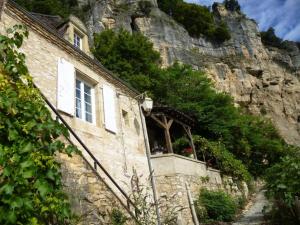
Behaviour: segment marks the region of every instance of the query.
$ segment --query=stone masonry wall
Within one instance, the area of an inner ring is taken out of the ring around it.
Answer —
[[[181,156],[172,154],[165,154],[167,155],[152,156],[152,160],[156,185],[158,194],[159,197],[167,196],[173,198],[173,204],[185,208],[178,214],[178,225],[190,225],[194,224],[193,221],[187,193],[186,184],[187,184],[190,190],[193,200],[197,199],[201,188],[206,188],[210,190],[223,190],[235,197],[243,196],[248,197],[248,189],[246,183],[238,184],[234,183],[231,177],[225,176],[221,177],[220,171],[207,167],[204,162],[199,161]]]
[[[107,225],[111,224],[110,215],[112,209],[117,209],[121,211],[130,219],[130,216],[118,198],[105,183],[104,179],[97,176],[88,163],[80,156],[76,155],[71,158],[64,154],[60,154],[57,159],[61,162],[64,188],[69,198],[73,212],[79,217],[79,225]],[[134,224],[134,222],[131,218],[126,224]]]

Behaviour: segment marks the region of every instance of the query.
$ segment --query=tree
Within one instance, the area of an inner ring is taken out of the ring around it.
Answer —
[[[117,33],[111,30],[106,30],[94,36],[94,47],[92,51],[95,56],[105,67],[114,72],[122,79],[128,82],[135,88],[141,91],[151,89],[153,84],[152,80],[155,76],[155,71],[160,61],[160,56],[158,52],[153,49],[153,44],[145,37],[139,33],[135,33],[131,34],[127,31],[122,29]]]
[[[282,41],[282,39],[281,39],[276,36],[274,28],[271,27],[266,31],[261,32],[261,39],[263,44],[271,46],[280,48]]]
[[[67,130],[58,122],[52,119],[52,117],[41,97],[39,92],[33,86],[32,80],[25,65],[25,55],[17,51],[17,48],[21,47],[23,40],[29,33],[23,30],[23,26],[16,26],[8,31],[10,37],[0,35],[0,224],[8,225],[23,224],[41,225],[56,224],[71,224],[73,218],[67,198],[62,190],[62,186],[60,169],[60,165],[55,159],[55,155],[60,152],[66,153],[70,155],[78,150],[71,146],[66,146],[60,141],[56,139],[61,136],[68,136]]]
[[[238,11],[238,13],[241,9],[241,8],[237,0],[225,0],[224,3],[226,9],[232,11],[232,12],[234,11]]]

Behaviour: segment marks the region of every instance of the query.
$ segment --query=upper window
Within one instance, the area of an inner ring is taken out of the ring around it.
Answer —
[[[91,123],[94,123],[95,119],[95,116],[93,112],[93,93],[94,91],[92,87],[88,84],[81,80],[77,79],[76,80],[76,113],[76,117]]]
[[[74,46],[80,49],[82,49],[82,38],[78,33],[74,32]]]

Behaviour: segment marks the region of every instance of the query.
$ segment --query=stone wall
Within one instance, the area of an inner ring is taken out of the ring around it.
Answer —
[[[64,188],[69,198],[73,212],[79,217],[79,225],[107,225],[111,224],[110,216],[112,209],[118,209],[129,218],[131,217],[122,202],[114,193],[102,177],[97,175],[92,169],[90,164],[80,156],[76,155],[71,158],[64,154],[61,154],[57,157],[62,166],[62,171]],[[134,219],[129,219],[126,224],[134,224]]]
[[[239,185],[234,182],[231,177],[225,176],[221,176],[220,171],[207,167],[205,163],[200,161],[174,154],[165,154],[163,155],[155,155],[151,157],[158,194],[160,197],[167,196],[173,196],[174,204],[185,208],[180,213],[178,219],[179,220],[178,224],[183,225],[190,225],[194,224],[192,218],[191,210],[189,206],[186,185],[188,185],[193,199],[195,200],[197,197],[201,188],[206,188],[210,190],[223,190],[236,197],[241,196],[248,197],[248,189],[245,183]]]

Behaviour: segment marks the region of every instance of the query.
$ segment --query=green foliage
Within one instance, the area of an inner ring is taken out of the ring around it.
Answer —
[[[275,201],[274,202],[273,206],[272,217],[278,222],[290,221],[288,224],[300,224],[299,218],[297,218],[297,209],[295,205],[295,199],[300,196],[300,156],[296,154],[297,155],[283,157],[281,161],[273,166],[267,170],[265,178],[267,191],[267,196]]]
[[[187,3],[181,0],[159,0],[158,3],[159,8],[171,16],[179,23],[182,24],[192,37],[200,37],[201,34],[214,41],[218,42],[222,42],[230,39],[230,33],[226,24],[222,21],[219,23],[215,20],[213,15],[207,7],[198,5],[197,4]]]
[[[183,150],[191,145],[190,144],[190,143],[188,139],[189,138],[183,137],[176,139],[176,141],[172,143],[174,153],[177,154],[181,154],[179,155],[183,154]]]
[[[276,36],[274,28],[271,27],[266,31],[261,32],[261,39],[263,44],[266,45],[280,48],[281,47],[282,39],[281,39]]]
[[[112,225],[124,225],[128,219],[124,214],[123,212],[119,210],[120,209],[113,208],[110,214],[110,218],[111,222]]]
[[[153,6],[151,2],[149,1],[139,1],[138,4],[139,8],[141,11],[143,13],[147,16],[149,16],[151,11],[151,9]]]
[[[241,8],[237,0],[225,0],[224,3],[226,9],[232,11],[240,11]]]
[[[45,14],[54,15],[59,15],[63,17],[67,17],[70,15],[71,11],[75,9],[78,5],[78,4],[77,0],[14,0],[15,2],[24,7],[28,10],[34,12]]]
[[[69,155],[75,151],[77,151],[74,147],[66,146],[60,141],[56,139],[63,135],[68,136],[67,130],[56,121],[52,119],[51,115],[40,96],[39,92],[33,86],[32,80],[24,63],[26,57],[17,50],[22,44],[24,38],[29,34],[22,26],[15,26],[14,29],[8,29],[8,37],[0,34],[0,149],[0,224],[8,225],[23,224],[45,224],[71,224],[72,216],[67,198],[62,190],[60,167],[59,163],[55,159],[55,154],[59,152],[63,152]]]
[[[202,220],[206,218],[202,218],[205,217],[207,215],[207,219],[212,219],[210,220],[229,222],[233,220],[236,212],[237,212],[237,205],[234,199],[229,195],[222,191],[210,191],[205,189],[201,189],[200,192],[197,205],[202,207],[206,210],[196,210],[199,212],[206,212],[199,215],[203,216],[198,219]]]
[[[206,139],[199,136],[195,136],[193,137],[195,146],[197,150],[198,158],[199,158],[204,154],[206,158],[206,160],[211,159],[216,159],[218,165],[221,171],[226,174],[230,175],[236,178],[238,178],[242,180],[249,181],[251,176],[248,171],[246,167],[243,165],[242,161],[238,160],[234,155],[225,148],[225,146],[220,143],[211,141],[209,141]]]
[[[153,85],[152,77],[150,76],[157,67],[160,59],[159,53],[153,50],[153,44],[145,37],[139,33],[135,33],[131,34],[125,30],[121,30],[117,33],[111,30],[107,30],[94,35],[94,46],[93,53],[98,60],[107,68],[118,74],[119,77],[130,83],[135,88],[141,91],[151,89]]]
[[[296,196],[300,196],[300,157],[298,156],[292,157],[288,156],[283,158],[280,162],[272,166],[271,168],[267,169],[267,172],[265,178],[267,184],[266,186],[268,190],[268,195],[276,199],[282,199],[287,206],[291,206],[294,202]]]

